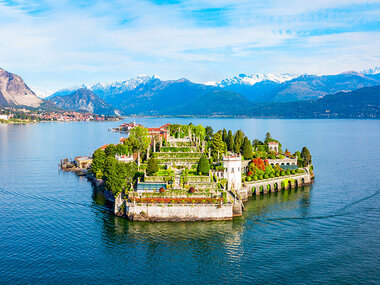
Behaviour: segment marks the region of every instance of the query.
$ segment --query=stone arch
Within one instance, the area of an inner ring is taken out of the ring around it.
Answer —
[[[256,192],[256,187],[254,185],[252,188],[252,193],[258,194]]]
[[[281,190],[279,188],[278,182],[274,182],[274,189],[277,191]]]
[[[289,161],[287,164],[286,162],[286,165],[290,165]]]
[[[272,189],[271,185],[268,183],[266,186],[267,191],[270,192]]]
[[[264,187],[265,186],[261,185],[259,187],[259,193],[265,192],[264,191]]]
[[[302,185],[306,184],[305,183],[305,180],[303,176],[302,179],[301,177]]]
[[[285,165],[282,161],[281,165]]]

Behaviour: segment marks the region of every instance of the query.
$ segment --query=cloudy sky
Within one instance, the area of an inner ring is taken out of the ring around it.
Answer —
[[[48,92],[72,85],[124,80],[142,74],[156,74],[165,79],[175,79],[184,77],[197,82],[216,81],[242,73],[305,73],[332,74],[350,70],[361,70],[380,66],[380,1],[346,0],[197,0],[182,1],[178,0],[88,1],[76,0],[70,1],[56,0],[36,1],[30,0],[0,1],[0,67],[22,76],[28,85],[39,92]]]

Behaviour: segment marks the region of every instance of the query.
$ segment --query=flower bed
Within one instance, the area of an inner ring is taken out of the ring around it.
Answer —
[[[132,198],[132,202],[133,201],[137,203],[147,203],[158,204],[156,203],[163,204],[161,203],[170,204],[219,204],[223,202],[223,198]]]

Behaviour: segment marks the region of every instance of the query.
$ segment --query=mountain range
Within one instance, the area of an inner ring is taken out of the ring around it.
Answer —
[[[26,85],[20,76],[11,73],[4,70],[4,69],[0,68],[0,106],[25,106],[36,107],[40,106],[43,102],[43,100],[37,97],[35,93]]]
[[[50,99],[55,105],[61,108],[66,109],[73,110],[84,111],[97,114],[110,115],[115,115],[115,109],[109,104],[100,98],[91,91],[85,88],[81,88],[65,96],[56,96]]]
[[[249,75],[241,74],[218,82],[204,84],[192,82],[184,78],[176,80],[164,80],[157,76],[142,75],[125,81],[110,83],[98,83],[90,86],[82,85],[59,90],[44,100],[38,98],[25,84],[19,76],[17,84],[0,76],[0,86],[4,89],[21,90],[19,96],[12,96],[0,94],[0,105],[13,104],[25,105],[30,102],[20,100],[23,94],[28,94],[29,98],[34,98],[30,105],[37,106],[43,102],[51,102],[60,108],[75,110],[81,110],[110,115],[120,112],[125,115],[150,115],[154,116],[169,115],[181,115],[216,116],[220,115],[245,116],[268,115],[262,110],[272,110],[271,116],[276,116],[272,111],[277,110],[275,106],[283,104],[287,106],[299,106],[293,102],[306,102],[304,108],[308,104],[321,104],[319,100],[327,95],[342,92],[347,92],[365,87],[370,87],[380,85],[380,78],[379,67],[363,72],[347,72],[335,75],[285,74],[255,74]],[[8,73],[7,77],[16,76]],[[256,108],[262,108],[261,112]]]

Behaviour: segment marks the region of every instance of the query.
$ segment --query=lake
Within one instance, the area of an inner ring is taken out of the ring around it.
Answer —
[[[0,125],[0,284],[31,283],[81,284],[128,283],[149,284],[182,283],[305,284],[314,283],[371,284],[380,283],[380,120],[291,120],[269,119],[230,119],[126,118],[126,122],[133,120],[146,126],[158,126],[168,123],[192,123],[212,126],[215,131],[222,128],[236,130],[241,128],[251,140],[255,138],[263,140],[267,130],[292,152],[307,146],[311,152],[316,176],[315,183],[311,186],[254,197],[247,202],[244,216],[233,221],[182,223],[154,223],[132,222],[113,216],[102,198],[85,178],[58,171],[58,164],[61,158],[89,155],[97,148],[107,143],[116,143],[122,134],[109,132],[108,128],[118,126],[120,122],[104,122],[45,123],[24,125]]]

